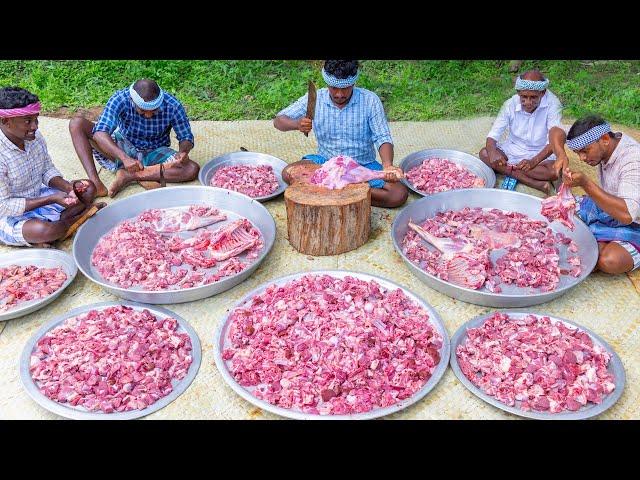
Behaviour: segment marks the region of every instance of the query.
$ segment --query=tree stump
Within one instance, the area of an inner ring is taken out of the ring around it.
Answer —
[[[316,256],[336,255],[355,249],[367,242],[370,232],[371,197],[369,183],[352,184],[342,189],[330,190],[326,188],[304,182],[297,182],[287,188],[285,192],[289,243],[301,253]]]

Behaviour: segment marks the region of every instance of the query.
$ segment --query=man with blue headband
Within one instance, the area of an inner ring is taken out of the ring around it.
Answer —
[[[532,70],[524,73],[517,78],[515,85],[517,93],[504,103],[488,135],[485,146],[479,153],[480,158],[496,172],[513,178],[531,187],[549,194],[552,186],[549,182],[558,178],[558,174],[553,167],[554,154],[548,139],[549,130],[555,126],[561,126],[562,106],[558,98],[547,89],[549,82],[538,70]],[[500,140],[507,128],[509,132],[507,138],[502,141]]]
[[[304,133],[309,133],[313,127],[318,144],[318,154],[305,155],[302,160],[293,163],[283,170],[283,177],[287,184],[291,182],[290,170],[299,164],[324,164],[328,159],[341,155],[349,156],[365,167],[373,170],[386,172],[385,179],[368,181],[371,187],[371,205],[381,207],[398,207],[406,202],[409,190],[397,180],[403,176],[400,168],[393,166],[393,142],[382,104],[378,96],[371,91],[354,86],[359,74],[357,60],[326,60],[321,74],[328,86],[317,91],[315,117],[311,119],[305,117],[308,95],[299,98],[295,103],[279,112],[274,120],[274,125],[278,130],[285,131],[298,130]],[[376,153],[379,153],[382,163],[376,161]]]
[[[95,183],[99,196],[114,196],[128,184],[137,181],[147,189],[159,186],[161,164],[168,163],[163,175],[167,182],[176,183],[191,181],[197,177],[200,165],[189,159],[189,153],[194,145],[194,138],[184,107],[175,97],[161,89],[155,81],[147,79],[137,81],[127,88],[118,91],[109,99],[103,112],[96,124],[81,116],[77,116],[71,120],[69,127],[74,147],[79,158],[90,179]],[[98,176],[94,160],[104,168],[115,173],[116,178],[108,190]],[[179,144],[177,151],[170,148],[170,132],[173,127]]]
[[[631,271],[640,267],[640,144],[628,135],[619,132],[613,133],[610,125],[599,116],[593,115],[577,120],[566,133],[563,128],[553,127],[550,133],[550,141],[556,156],[556,169],[562,169],[563,181],[568,187],[581,187],[587,194],[577,198],[579,207],[578,214],[589,227],[598,242],[599,252],[597,268],[603,272],[611,274],[618,274]],[[567,147],[576,153],[583,162],[596,168],[600,186],[583,173],[571,170],[564,147],[565,143]]]

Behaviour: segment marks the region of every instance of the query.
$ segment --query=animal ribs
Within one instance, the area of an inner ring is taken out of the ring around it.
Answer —
[[[192,205],[187,207],[178,207],[162,209],[151,209],[140,214],[137,220],[149,223],[153,229],[160,233],[170,233],[195,230],[227,219],[225,214],[219,212],[215,207],[196,205]]]

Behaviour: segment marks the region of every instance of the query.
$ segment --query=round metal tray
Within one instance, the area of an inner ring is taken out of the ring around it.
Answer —
[[[404,208],[396,217],[392,225],[391,233],[394,246],[412,272],[422,281],[432,288],[446,295],[469,303],[500,308],[514,308],[530,306],[550,301],[562,295],[586,279],[597,263],[598,255],[597,242],[588,227],[578,217],[574,216],[575,229],[571,231],[559,222],[550,222],[549,227],[555,232],[561,232],[578,244],[582,271],[578,278],[566,275],[562,275],[556,290],[549,292],[536,292],[531,289],[512,285],[501,285],[503,293],[491,293],[485,287],[475,290],[459,286],[442,280],[426,272],[410,261],[402,251],[402,241],[408,229],[409,220],[419,224],[443,211],[452,210],[459,210],[465,207],[494,208],[523,213],[534,219],[548,221],[541,214],[541,199],[527,194],[499,189],[463,189],[443,192],[421,198]],[[560,268],[566,267],[566,248],[560,248]],[[496,251],[491,256],[492,262],[501,255]]]
[[[268,165],[272,167],[279,184],[278,189],[268,196],[256,197],[254,199],[262,202],[274,198],[283,193],[287,186],[282,177],[283,169],[287,166],[286,162],[276,157],[267,154],[247,151],[239,151],[225,154],[209,161],[200,169],[199,176],[199,180],[202,185],[210,187],[210,183],[215,171],[219,168],[224,166],[245,165]]]
[[[611,357],[608,367],[608,372],[614,375],[616,387],[600,404],[588,403],[578,411],[567,411],[556,413],[539,412],[534,410],[528,411],[522,410],[516,406],[511,407],[501,402],[494,397],[485,393],[468,379],[461,370],[458,363],[456,353],[457,347],[465,342],[467,338],[467,330],[481,325],[496,312],[491,313],[477,317],[467,322],[458,329],[451,340],[451,348],[450,363],[455,374],[462,384],[474,394],[491,405],[513,414],[529,418],[547,420],[574,420],[590,418],[600,414],[615,404],[622,394],[626,381],[625,371],[620,359],[613,349],[600,337],[592,331],[580,325],[565,319],[543,314],[509,311],[501,311],[516,319],[520,319],[532,314],[538,317],[547,316],[554,322],[561,322],[568,326],[585,331],[591,338],[594,343],[605,349],[610,353]]]
[[[425,159],[434,158],[445,158],[467,169],[477,176],[483,179],[485,183],[484,188],[491,188],[495,187],[496,181],[496,176],[493,170],[478,158],[470,154],[461,151],[446,149],[426,149],[408,155],[400,162],[400,167],[405,174],[409,170],[421,164]],[[415,188],[411,182],[405,178],[401,181],[411,190],[419,195],[424,196],[431,195]]]
[[[130,196],[114,203],[98,211],[94,218],[79,229],[73,242],[73,256],[81,272],[91,280],[112,294],[129,300],[152,304],[172,304],[193,301],[212,296],[232,288],[250,276],[270,251],[275,239],[276,227],[272,216],[260,202],[245,195],[220,188],[197,186],[178,186],[151,190]],[[264,248],[256,260],[243,271],[211,284],[178,290],[152,291],[122,288],[114,284],[107,283],[91,264],[91,255],[101,237],[122,221],[133,217],[150,208],[165,208],[200,204],[212,205],[228,215],[228,220],[214,224],[213,228],[217,228],[240,217],[245,217],[263,234]]]
[[[60,250],[52,249],[21,249],[0,255],[0,267],[6,267],[10,265],[18,265],[22,266],[31,265],[35,265],[39,267],[50,268],[61,267],[67,276],[66,280],[58,290],[46,297],[19,304],[17,308],[12,309],[0,314],[0,321],[5,321],[23,316],[38,310],[52,302],[61,295],[74,279],[78,270],[74,259],[68,254]]]
[[[448,364],[447,358],[450,354],[450,344],[448,334],[437,312],[429,304],[409,290],[395,283],[383,278],[364,273],[341,270],[312,270],[274,279],[265,283],[250,292],[234,305],[223,319],[217,330],[214,342],[214,351],[216,365],[222,376],[234,391],[246,400],[262,409],[284,417],[303,420],[316,419],[320,420],[371,419],[391,414],[401,410],[419,401],[435,387],[445,372]],[[311,414],[279,407],[255,397],[250,390],[238,384],[230,373],[225,362],[222,358],[222,353],[228,344],[227,337],[227,332],[230,325],[230,318],[233,311],[255,296],[262,293],[271,285],[283,285],[288,282],[310,274],[319,275],[326,274],[338,278],[349,276],[366,281],[374,280],[383,287],[390,290],[400,289],[413,301],[426,310],[433,325],[442,337],[443,343],[439,353],[441,360],[430,378],[424,386],[412,396],[389,407],[376,409],[368,412],[348,415],[327,415]]]
[[[173,401],[185,391],[195,378],[201,363],[201,346],[199,338],[195,331],[185,319],[164,308],[132,302],[103,302],[79,307],[55,318],[41,327],[31,338],[24,347],[20,360],[20,376],[22,383],[30,397],[45,409],[63,417],[73,419],[114,420],[125,420],[143,417],[161,409]],[[92,412],[82,407],[76,407],[54,401],[50,399],[40,392],[30,373],[30,358],[37,341],[49,331],[68,319],[75,317],[94,309],[102,310],[108,307],[119,305],[127,306],[139,311],[146,309],[161,320],[170,317],[177,319],[179,327],[177,331],[189,334],[192,345],[192,361],[187,374],[182,380],[172,382],[174,389],[170,394],[160,399],[145,409],[110,413]]]

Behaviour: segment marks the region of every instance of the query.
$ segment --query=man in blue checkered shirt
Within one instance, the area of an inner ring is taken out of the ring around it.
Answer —
[[[194,145],[194,139],[184,107],[175,97],[162,90],[155,81],[142,78],[127,88],[118,91],[109,99],[103,112],[96,124],[81,116],[77,116],[71,120],[69,127],[74,147],[85,170],[98,189],[98,196],[114,196],[129,183],[137,182],[146,188],[158,188],[163,163],[165,168],[163,175],[167,182],[177,183],[195,180],[200,166],[189,158],[189,153]],[[104,168],[115,173],[115,179],[108,190],[99,177],[93,159]],[[170,148],[170,132],[173,127],[179,144],[177,151]]]
[[[285,131],[298,130],[304,133],[310,132],[313,127],[318,144],[318,154],[305,155],[302,160],[293,163],[284,169],[283,177],[289,184],[292,180],[292,171],[297,165],[312,164],[322,164],[332,157],[343,155],[351,157],[364,167],[374,170],[387,172],[385,179],[368,181],[371,187],[371,202],[373,206],[384,207],[398,207],[406,202],[408,194],[407,188],[396,180],[403,175],[401,169],[393,165],[393,142],[382,104],[378,96],[371,91],[354,86],[358,76],[358,62],[347,60],[326,60],[322,73],[328,87],[317,90],[316,108],[313,120],[305,118],[308,94],[300,98],[293,104],[279,112],[274,120],[274,125],[278,130]],[[376,161],[376,153],[380,154],[382,165]]]

